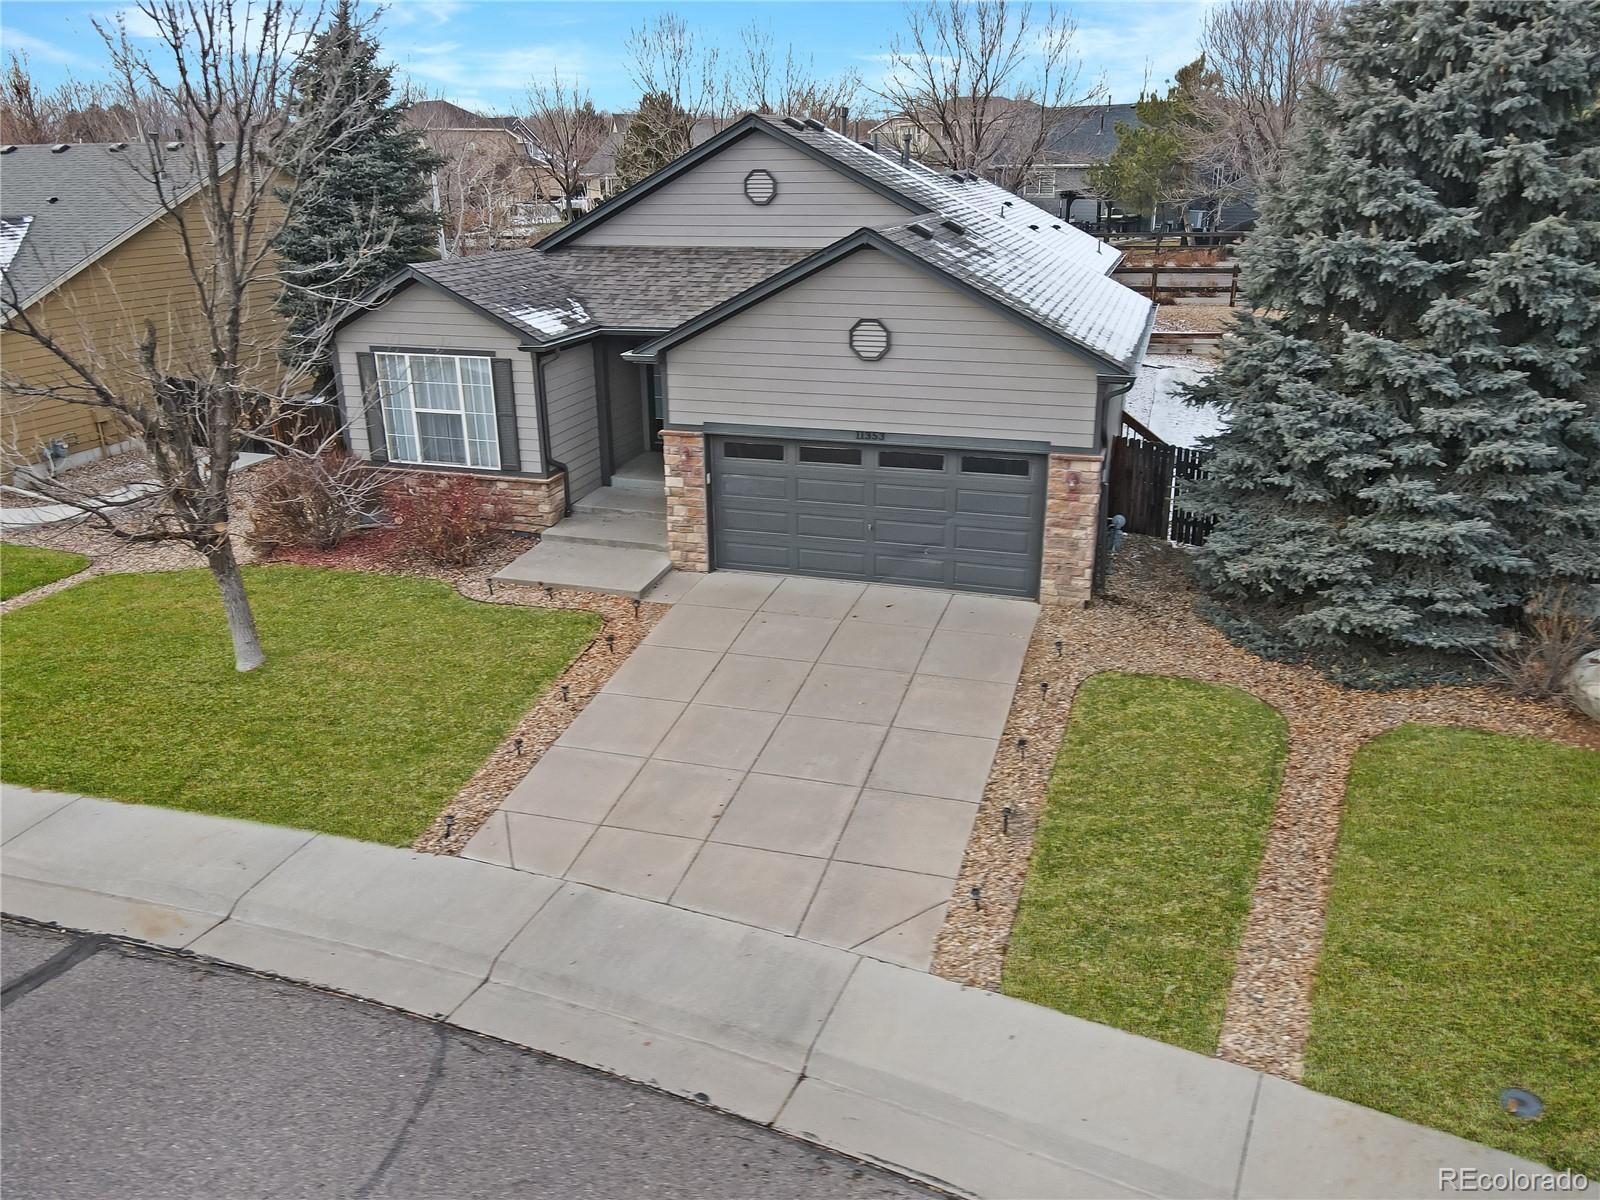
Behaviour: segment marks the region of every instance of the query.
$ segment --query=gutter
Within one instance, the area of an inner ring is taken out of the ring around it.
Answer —
[[[562,485],[562,518],[570,517],[573,512],[570,493],[570,474],[565,463],[553,457],[547,403],[547,385],[545,370],[548,361],[560,355],[560,349],[551,350],[530,346],[518,347],[532,354],[535,383],[535,408],[536,422],[540,443],[541,462],[547,475],[556,470],[561,471]]]

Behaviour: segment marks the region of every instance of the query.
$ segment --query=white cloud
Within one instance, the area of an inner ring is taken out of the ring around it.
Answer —
[[[1148,77],[1150,87],[1162,92],[1178,70],[1198,56],[1198,39],[1205,2],[1177,5],[1138,4],[1117,8],[1115,23],[1100,24],[1081,20],[1073,46],[1083,61],[1085,81],[1105,77],[1111,101],[1124,103],[1136,100]]]
[[[0,47],[9,52],[24,53],[32,58],[68,67],[93,68],[100,65],[92,59],[78,53],[59,46],[52,42],[12,28],[0,28]]]
[[[398,28],[418,25],[441,26],[448,23],[468,9],[469,5],[462,0],[399,0],[384,11],[385,19],[391,27]]]
[[[388,55],[409,76],[455,89],[501,89],[519,93],[533,80],[547,78],[557,69],[564,79],[584,83],[588,73],[588,58],[582,47],[562,44],[486,49],[473,45],[451,42],[423,45],[390,44]]]

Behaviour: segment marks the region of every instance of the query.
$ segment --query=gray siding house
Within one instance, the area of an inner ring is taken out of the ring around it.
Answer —
[[[542,533],[540,544],[502,574],[508,580],[638,593],[667,570],[740,569],[924,585],[1077,603],[1088,600],[1110,441],[1154,320],[1152,304],[1109,277],[1120,255],[1050,214],[976,176],[942,174],[808,122],[747,117],[534,248],[412,266],[345,314],[336,345],[339,378],[351,452],[405,473],[464,472],[511,502],[517,527]]]

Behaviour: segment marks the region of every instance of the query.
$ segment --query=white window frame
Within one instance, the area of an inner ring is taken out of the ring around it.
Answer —
[[[430,352],[397,350],[374,352],[377,381],[387,450],[390,461],[420,465],[496,471],[501,469],[497,399],[494,394],[493,358],[480,354],[458,355]],[[419,405],[410,362],[417,359],[447,360],[451,365],[458,403],[457,409],[441,409]],[[424,443],[417,420],[417,412],[433,416],[451,416],[459,419],[465,462],[449,462],[421,457]],[[490,407],[487,414],[470,411],[467,404],[467,385],[460,366],[463,359],[482,362],[489,366]],[[408,424],[409,443],[416,447],[417,457],[400,455],[391,416],[402,412]],[[468,427],[468,415],[487,416],[494,435],[486,441],[473,438]],[[473,462],[474,448],[486,444],[491,449],[491,462]],[[389,389],[390,376],[404,379],[403,390],[397,394]],[[385,359],[399,364],[400,370],[385,372]]]

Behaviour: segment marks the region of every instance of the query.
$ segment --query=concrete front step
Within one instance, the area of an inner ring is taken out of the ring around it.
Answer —
[[[638,599],[670,570],[670,561],[664,550],[657,550],[581,544],[565,544],[549,541],[550,531],[546,531],[544,540],[493,575],[496,585],[547,587],[600,592]]]
[[[542,532],[542,540],[547,543],[648,550],[664,552],[667,546],[666,515],[621,511],[586,511],[577,513]]]
[[[573,505],[574,513],[609,512],[648,514],[664,518],[667,510],[666,498],[663,490],[658,486],[651,490],[635,487],[623,487],[612,486],[601,488],[587,495]]]

